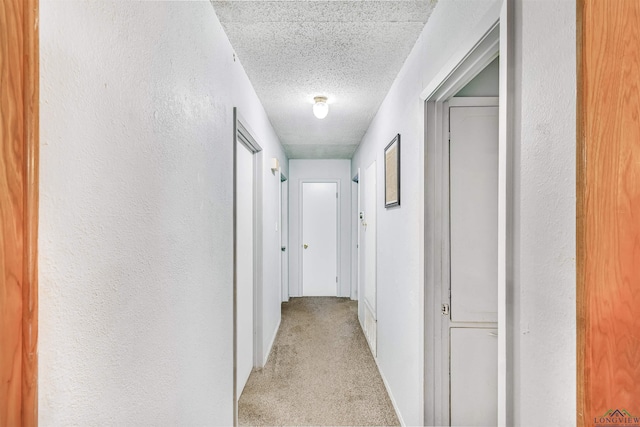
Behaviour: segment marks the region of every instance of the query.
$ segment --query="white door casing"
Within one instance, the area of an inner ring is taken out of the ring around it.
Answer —
[[[237,172],[236,191],[237,215],[237,239],[236,243],[237,275],[237,397],[239,398],[252,370],[254,363],[254,214],[254,155],[242,144],[238,142],[237,147],[236,167]]]
[[[256,249],[262,247],[262,222],[261,195],[262,149],[246,126],[238,110],[234,108],[233,150],[234,154],[233,193],[233,259],[234,270],[233,279],[233,410],[234,424],[237,424],[238,408],[237,404],[253,367],[262,367],[262,278],[258,273],[262,268],[262,252]]]
[[[449,302],[448,288],[440,285],[449,280],[449,209],[448,182],[449,178],[448,145],[448,108],[444,105],[499,55],[499,90],[494,105],[499,105],[498,216],[498,259],[497,310],[498,314],[497,359],[497,426],[514,425],[513,397],[509,392],[508,376],[515,370],[506,344],[513,338],[512,323],[507,307],[513,264],[511,245],[513,209],[513,176],[512,152],[513,120],[509,120],[514,110],[513,90],[513,5],[506,0],[495,3],[463,41],[440,70],[425,86],[420,96],[425,102],[425,268],[424,323],[425,335],[424,358],[424,425],[449,425],[449,380],[448,375],[449,357],[449,329],[443,325],[449,318],[440,313],[441,305]]]
[[[337,261],[338,249],[337,244],[338,226],[338,185],[334,182],[302,182],[302,204],[302,292],[302,296],[338,296],[338,284]]]
[[[288,222],[289,224],[288,214],[289,210],[288,195],[288,181],[285,180],[281,182],[280,190],[281,198],[281,212],[280,219],[281,241],[281,254],[281,276],[282,288],[281,293],[282,301],[289,301],[289,279],[288,275],[289,263]]]

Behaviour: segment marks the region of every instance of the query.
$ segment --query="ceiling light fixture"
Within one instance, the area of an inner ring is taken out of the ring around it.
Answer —
[[[315,116],[319,119],[323,119],[327,116],[329,108],[327,102],[327,98],[323,96],[317,96],[313,98],[315,102],[313,106],[313,112]]]

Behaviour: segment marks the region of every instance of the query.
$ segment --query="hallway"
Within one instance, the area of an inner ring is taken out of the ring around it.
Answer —
[[[610,409],[640,414],[638,372],[640,349],[627,331],[640,331],[639,296],[632,286],[639,262],[637,217],[640,207],[638,128],[635,53],[640,1],[455,0],[127,1],[6,0],[0,10],[1,207],[3,246],[0,309],[0,426],[105,426],[368,425],[439,426],[468,425],[559,426],[583,424]],[[612,67],[611,73],[586,74],[596,93],[582,92],[581,71],[587,60]],[[609,25],[622,33],[601,38],[600,15],[625,21]],[[594,19],[582,19],[584,8],[599,5]],[[584,145],[591,133],[603,146]],[[587,111],[599,126],[581,119]],[[615,213],[620,220],[599,221]],[[624,2],[633,13],[620,13]],[[588,44],[592,57],[580,53]]]
[[[293,298],[282,306],[282,322],[268,362],[262,370],[253,371],[239,400],[239,425],[400,425],[357,319],[357,302],[346,298],[324,297],[303,298]]]

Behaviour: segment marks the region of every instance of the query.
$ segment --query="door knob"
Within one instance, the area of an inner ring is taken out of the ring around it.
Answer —
[[[305,250],[306,249],[310,246],[309,245],[305,243],[303,246]]]

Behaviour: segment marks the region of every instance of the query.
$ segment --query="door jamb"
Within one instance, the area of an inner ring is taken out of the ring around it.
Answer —
[[[237,356],[237,233],[237,143],[242,143],[254,156],[254,214],[253,218],[254,224],[254,299],[253,303],[254,307],[254,347],[254,367],[261,367],[262,361],[262,280],[262,222],[262,149],[253,136],[237,107],[233,107],[233,114],[233,242],[233,412],[234,426],[238,426],[238,411]]]
[[[437,425],[441,419],[441,397],[436,394],[436,387],[440,389],[438,369],[442,361],[435,351],[432,344],[440,338],[439,304],[443,300],[439,286],[442,276],[442,212],[435,207],[442,206],[442,169],[437,160],[442,158],[443,124],[443,104],[489,64],[495,57],[500,56],[499,139],[498,283],[498,425],[503,426],[512,424],[510,388],[511,366],[510,353],[507,344],[511,331],[511,316],[506,303],[512,278],[511,240],[512,236],[512,195],[511,184],[513,175],[511,157],[512,131],[510,106],[513,98],[513,64],[511,28],[513,6],[509,0],[505,0],[487,14],[465,46],[452,59],[423,90],[420,98],[425,101],[425,222],[424,365],[424,425]]]
[[[289,217],[289,205],[288,182],[288,178],[280,171],[279,200],[279,209],[280,237],[281,251],[284,252],[284,256],[288,259],[289,255],[288,241],[289,237],[288,225]],[[286,277],[287,280],[285,284],[285,276],[283,266],[283,256],[281,252],[280,261],[280,276],[281,298],[281,302],[288,302],[290,298],[288,275],[288,271]],[[283,221],[282,222],[283,216],[283,204],[286,200],[286,206],[284,206],[286,213],[287,220],[286,226]],[[282,240],[283,230],[285,226],[287,227],[287,240],[286,242]],[[283,186],[286,181],[287,185],[286,191],[283,191]],[[288,270],[289,261],[287,262],[287,270]],[[286,248],[283,251],[282,248]]]
[[[353,300],[359,300],[359,289],[358,285],[360,276],[359,258],[360,254],[359,248],[360,236],[359,218],[360,206],[360,187],[359,183],[360,169],[358,168],[352,179],[352,190],[351,194],[352,200],[351,202],[352,210],[355,205],[355,212],[351,212],[355,217],[352,216],[351,220],[352,232],[352,250],[355,250],[355,254],[351,257],[352,267],[352,280],[350,292],[351,298]],[[354,192],[354,184],[356,190]]]

